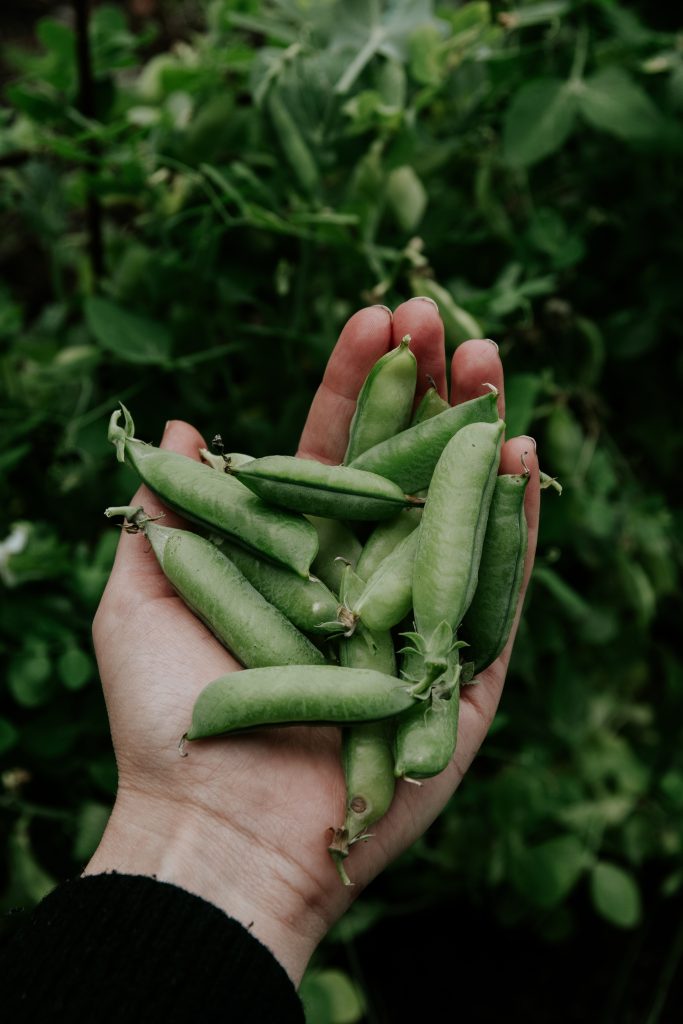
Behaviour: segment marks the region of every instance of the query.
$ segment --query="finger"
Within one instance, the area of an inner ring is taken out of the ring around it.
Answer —
[[[145,581],[150,580],[155,596],[159,596],[160,591],[172,593],[160,569],[156,558],[143,534],[128,534],[122,531],[110,580],[115,586],[124,576],[129,586],[134,577],[136,586],[145,585],[145,597],[150,597]],[[184,421],[168,421],[159,448],[181,454],[198,461],[200,448],[206,446],[203,438],[195,428]],[[163,525],[178,528],[186,528],[188,523],[171,510],[148,488],[142,483],[129,503],[134,507],[140,505],[150,516],[163,515]],[[214,472],[207,467],[207,472]]]
[[[433,380],[438,392],[443,398],[447,398],[444,328],[436,303],[431,299],[424,297],[415,297],[400,305],[394,312],[392,328],[392,343],[395,348],[407,333],[411,336],[411,350],[416,357],[418,366],[416,396],[416,403],[431,385],[430,377]]]
[[[494,384],[498,391],[498,410],[500,418],[504,419],[505,409],[503,368],[498,352],[498,346],[489,339],[473,339],[464,342],[457,348],[453,356],[451,367],[451,404],[456,405],[487,393],[486,383]]]
[[[349,426],[356,406],[358,394],[367,375],[376,361],[390,349],[392,341],[392,313],[387,307],[378,305],[360,310],[348,320],[330,357],[320,386],[313,399],[297,452],[298,456],[332,464],[341,463],[348,443]]]

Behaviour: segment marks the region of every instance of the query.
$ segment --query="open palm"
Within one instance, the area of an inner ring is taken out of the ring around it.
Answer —
[[[158,876],[204,896],[247,925],[273,950],[296,982],[315,946],[361,888],[431,823],[454,791],[484,738],[500,697],[512,642],[474,686],[463,690],[457,753],[449,769],[418,787],[399,782],[392,809],[374,829],[374,839],[354,846],[347,867],[356,887],[343,888],[326,849],[329,829],[344,822],[345,790],[339,755],[340,734],[337,728],[303,727],[272,729],[191,744],[187,758],[179,755],[178,742],[189,723],[193,703],[200,690],[212,679],[241,667],[179,599],[164,578],[144,536],[123,534],[93,630],[119,771],[117,803],[103,843],[86,871],[93,873],[110,869]],[[434,304],[415,298],[391,313],[383,307],[364,308],[349,320],[339,339],[311,408],[297,454],[335,464],[343,459],[356,398],[371,365],[408,333],[418,362],[418,395],[427,388],[429,375],[445,395],[446,366],[442,323]],[[484,393],[487,381],[499,388],[500,414],[504,413],[503,373],[496,347],[488,341],[472,341],[458,347],[451,366],[451,401],[455,404]],[[538,469],[533,445],[528,438],[515,438],[504,445],[500,470],[518,473],[523,452],[532,474],[526,502],[529,538],[525,585],[533,562],[538,520]],[[167,425],[162,446],[195,458],[204,441],[192,426],[175,420]],[[131,501],[152,515],[164,510],[166,525],[185,525],[143,486]]]

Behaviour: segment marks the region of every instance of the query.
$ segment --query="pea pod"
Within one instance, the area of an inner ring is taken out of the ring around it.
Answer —
[[[345,563],[355,566],[362,550],[360,541],[346,524],[337,520],[314,516],[306,516],[315,528],[319,541],[319,549],[311,567],[314,574],[335,593],[339,593]]]
[[[415,780],[431,777],[440,773],[448,766],[456,749],[460,699],[459,669],[456,669],[454,684],[446,688],[434,687],[426,701],[422,701],[398,720],[395,735],[394,768],[396,776]]]
[[[363,452],[406,428],[409,422],[415,393],[417,370],[417,361],[410,349],[410,335],[405,335],[398,347],[388,352],[377,360],[366,378],[359,394],[355,412],[350,425],[348,445],[344,459],[346,465]]]
[[[356,565],[356,571],[362,579],[367,580],[383,561],[393,552],[397,545],[416,529],[419,524],[422,513],[420,508],[402,510],[395,518],[379,523],[372,532],[366,541]]]
[[[495,424],[477,423],[463,428],[447,445],[436,469],[421,522],[414,565],[413,586],[413,603],[416,631],[403,634],[411,642],[417,668],[411,668],[412,693],[425,699],[437,681],[453,682],[444,672],[451,672],[451,655],[458,645],[455,634],[476,590],[479,562],[497,470],[504,426],[501,420]]]
[[[106,509],[106,516],[123,515],[145,534],[167,579],[185,603],[244,665],[251,668],[289,664],[322,664],[325,659],[313,644],[279,611],[267,602],[223,553],[211,542],[191,532],[162,526],[146,517],[143,510],[123,507]]]
[[[498,466],[504,426],[502,420],[494,423],[476,423],[464,427],[449,441],[437,465],[421,521],[415,558],[413,585],[413,602],[416,626],[421,636],[428,638],[444,620],[455,632],[472,600],[477,583],[479,563]]]
[[[314,578],[304,579],[287,569],[265,561],[226,539],[216,539],[220,549],[264,598],[281,612],[298,628],[307,632],[329,633],[329,629],[320,626],[336,618],[339,600],[320,580]]]
[[[119,425],[120,411],[115,411],[111,417],[108,438],[115,447],[119,461],[128,460],[146,485],[169,506],[191,521],[235,538],[241,543],[290,568],[301,576],[307,577],[318,548],[317,535],[313,526],[302,517],[273,509],[231,476],[211,471],[199,462],[180,454],[159,449],[134,438],[134,425],[129,412],[123,405],[124,427]]]
[[[411,424],[413,426],[448,410],[450,407],[448,402],[440,396],[435,386],[432,385],[425,393],[414,414]]]
[[[291,510],[325,517],[355,520],[371,520],[389,518],[405,507],[424,504],[424,499],[412,497],[403,493],[397,485],[378,475],[343,466],[331,466],[311,460],[285,456],[269,456],[232,469],[234,476],[264,500]]]
[[[468,658],[472,660],[475,672],[480,672],[496,659],[506,644],[515,615],[523,577],[527,546],[527,527],[524,510],[524,498],[529,478],[528,474],[504,474],[497,477],[484,539],[479,570],[479,581],[470,606],[463,620],[461,634],[469,645]]]
[[[367,829],[384,815],[392,802],[395,787],[392,746],[394,727],[393,719],[354,725],[345,729],[342,736],[342,762],[346,786],[346,813],[343,828],[335,830],[334,839],[330,849],[343,881],[350,884],[341,862],[347,855],[351,844],[367,835]],[[349,668],[375,669],[393,676],[397,672],[392,638],[390,632],[374,633],[360,632],[347,639],[341,639],[339,645],[340,665]],[[345,569],[340,599],[350,602],[362,590],[363,582],[348,565]]]
[[[415,530],[404,538],[380,564],[367,581],[362,591],[350,607],[343,606],[339,616],[342,623],[352,630],[359,618],[369,630],[388,630],[400,622],[408,612],[412,604],[413,573],[419,535],[419,530]],[[347,611],[351,613],[347,623]]]
[[[379,474],[394,482],[406,493],[413,494],[429,486],[434,470],[443,450],[452,437],[466,425],[478,422],[497,422],[497,392],[494,387],[490,393],[449,408],[443,412],[413,426],[366,451],[350,464],[353,468]]]
[[[336,723],[343,724],[384,719],[403,713],[413,705],[413,699],[405,682],[378,671],[326,665],[318,666],[303,665],[244,670],[218,678],[206,686],[196,700],[187,739],[193,740],[267,725],[311,723]]]

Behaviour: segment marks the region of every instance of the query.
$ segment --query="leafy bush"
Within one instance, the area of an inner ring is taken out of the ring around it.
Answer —
[[[439,301],[450,348],[476,334],[497,338],[506,367],[511,432],[533,432],[545,469],[561,478],[565,493],[544,495],[538,564],[499,717],[469,777],[438,822],[347,916],[346,937],[370,927],[408,887],[424,906],[466,896],[489,905],[502,923],[522,920],[550,937],[571,931],[577,898],[591,897],[595,912],[622,929],[638,926],[652,898],[679,893],[683,879],[682,670],[678,650],[681,513],[676,478],[683,454],[674,418],[680,390],[683,244],[673,216],[681,200],[683,51],[674,32],[651,26],[662,16],[611,0],[572,0],[511,4],[352,0],[215,0],[137,25],[117,6],[102,4],[91,12],[91,65],[78,67],[75,28],[66,20],[40,19],[32,47],[6,46],[5,59],[11,68],[0,124],[2,448],[3,487],[0,564],[5,607],[0,635],[6,681],[0,713],[0,754],[4,765],[5,907],[37,899],[58,879],[78,871],[97,843],[115,788],[115,771],[88,630],[117,542],[101,511],[128,498],[135,482],[107,445],[105,423],[118,399],[131,405],[141,438],[156,439],[169,416],[183,418],[253,454],[292,451],[325,361],[346,318],[361,305],[429,293]],[[334,935],[319,957],[334,962]],[[308,986],[321,1001],[325,975]]]

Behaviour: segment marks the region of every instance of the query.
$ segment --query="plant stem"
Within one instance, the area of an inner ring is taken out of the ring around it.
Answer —
[[[79,91],[78,106],[80,111],[88,120],[96,119],[96,110],[93,69],[89,35],[89,21],[90,15],[89,0],[74,0]],[[104,256],[102,230],[102,210],[100,200],[89,182],[87,188],[86,216],[88,229],[88,244],[93,275],[95,282],[104,274]],[[92,139],[88,144],[88,149],[94,158],[100,158],[99,145]]]

